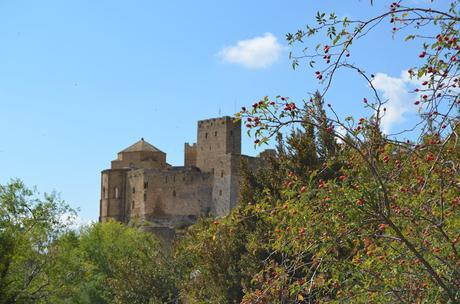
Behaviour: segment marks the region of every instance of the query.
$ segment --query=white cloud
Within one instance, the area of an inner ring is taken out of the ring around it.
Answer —
[[[387,110],[382,120],[382,126],[383,132],[388,134],[395,125],[405,122],[408,114],[416,112],[417,108],[413,103],[415,96],[409,92],[414,86],[420,84],[420,80],[410,79],[407,71],[402,71],[400,77],[392,77],[383,73],[377,73],[372,83],[376,89],[382,92],[383,99],[388,101],[385,106]]]
[[[341,126],[340,126],[336,129],[336,133],[343,137],[346,137],[347,133],[348,133],[345,127]],[[336,140],[339,143],[343,143],[343,140],[342,139],[337,137]]]
[[[262,36],[255,37],[251,39],[238,41],[236,45],[225,47],[217,54],[224,62],[235,64],[238,64],[250,69],[261,69],[269,66],[278,60],[283,49],[282,45],[278,43],[277,38],[271,33],[266,33]]]
[[[72,230],[78,231],[82,228],[86,226],[88,226],[96,222],[97,221],[81,218],[78,214],[70,212],[66,212],[60,216],[60,222],[63,224],[67,225],[68,228]]]

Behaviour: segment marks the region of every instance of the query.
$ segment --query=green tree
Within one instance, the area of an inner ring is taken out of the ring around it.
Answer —
[[[46,302],[47,298],[54,292],[52,284],[53,270],[56,266],[55,252],[51,248],[52,244],[67,230],[70,223],[69,218],[73,218],[74,212],[54,194],[46,195],[42,198],[34,191],[27,189],[21,181],[15,180],[5,185],[0,185],[0,303],[36,303],[41,301]],[[64,270],[63,274],[70,274]]]
[[[61,286],[60,292],[56,293],[51,302],[56,303],[173,303],[177,296],[178,292],[176,288],[177,268],[172,260],[163,250],[159,242],[152,233],[142,231],[134,227],[130,227],[118,222],[112,221],[105,223],[99,223],[83,228],[79,234],[70,233],[60,238],[54,245],[53,249],[61,254],[57,256],[61,267],[73,269],[72,274],[77,275],[70,280],[61,276],[56,277],[55,284]]]

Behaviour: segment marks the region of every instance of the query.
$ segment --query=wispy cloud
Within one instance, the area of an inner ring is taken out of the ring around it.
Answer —
[[[407,71],[402,71],[400,77],[392,77],[384,73],[377,73],[372,82],[375,88],[381,92],[384,100],[389,100],[385,106],[387,110],[382,120],[382,124],[383,132],[388,134],[396,125],[404,123],[407,119],[407,115],[417,112],[417,107],[413,105],[414,99],[414,95],[408,92],[415,86],[418,85],[420,80],[409,79]]]
[[[253,69],[262,69],[269,66],[278,60],[283,49],[282,45],[278,43],[276,36],[271,33],[266,33],[262,36],[255,37],[251,39],[238,41],[235,45],[225,47],[217,54],[224,62],[241,65],[246,68]]]

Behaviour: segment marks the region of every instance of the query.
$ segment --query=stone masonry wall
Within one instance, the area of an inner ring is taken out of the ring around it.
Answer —
[[[192,167],[190,166],[196,167],[197,165],[197,147],[195,143],[191,145],[189,143],[185,143],[184,146],[184,166],[187,167]]]

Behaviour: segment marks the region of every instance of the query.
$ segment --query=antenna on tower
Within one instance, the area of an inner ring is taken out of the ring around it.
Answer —
[[[221,108],[219,106],[219,118],[221,115]]]

